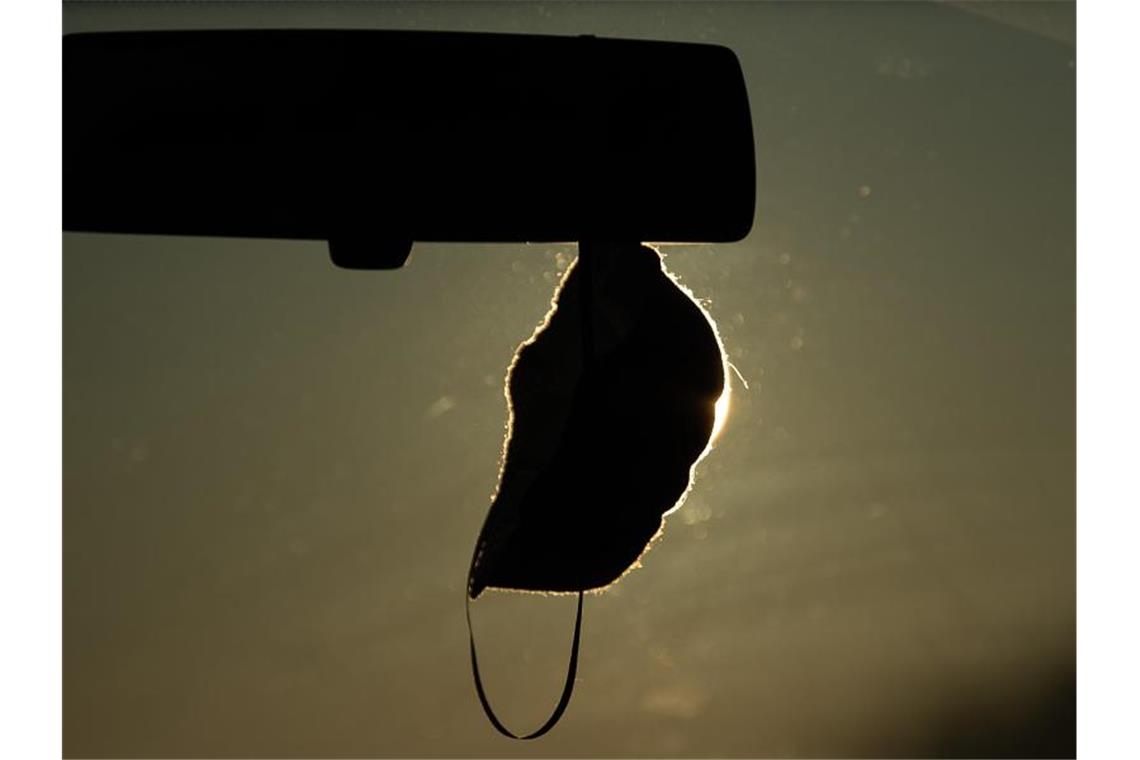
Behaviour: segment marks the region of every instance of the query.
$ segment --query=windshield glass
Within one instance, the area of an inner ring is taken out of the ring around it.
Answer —
[[[552,756],[832,756],[1044,754],[1075,751],[1075,475],[1075,54],[1073,4],[774,3],[106,4],[65,4],[65,32],[174,28],[340,27],[575,34],[717,43],[734,49],[745,72],[757,145],[757,224],[739,244],[665,246],[666,264],[715,319],[734,370],[729,417],[690,494],[638,568],[605,593],[587,597],[577,691],[562,723],[541,742],[511,747],[487,726],[472,688],[462,607],[467,566],[496,482],[507,412],[502,383],[513,352],[542,319],[576,245],[417,244],[401,271],[358,272],[335,269],[322,242],[64,234],[64,477],[65,753],[71,756],[502,756],[517,751]],[[558,697],[573,620],[573,598],[490,593],[473,606],[484,681],[504,722],[537,727]]]

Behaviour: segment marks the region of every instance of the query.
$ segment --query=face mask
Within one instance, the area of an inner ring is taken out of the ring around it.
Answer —
[[[510,418],[497,490],[476,544],[467,582],[467,617],[470,634],[470,603],[487,589],[578,594],[577,616],[566,683],[559,703],[548,721],[534,732],[520,736],[506,729],[494,714],[481,683],[473,634],[471,638],[472,666],[479,699],[491,723],[501,734],[518,739],[539,738],[556,724],[569,702],[576,672],[584,592],[604,589],[633,568],[663,527],[663,517],[679,505],[691,484],[693,467],[709,449],[725,384],[725,357],[715,329],[700,305],[666,272],[660,254],[644,245],[582,244],[578,260],[564,277],[547,318],[516,352],[508,376]]]

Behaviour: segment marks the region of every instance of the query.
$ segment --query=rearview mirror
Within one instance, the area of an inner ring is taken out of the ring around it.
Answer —
[[[672,242],[726,242],[745,237],[754,219],[755,177],[752,130],[744,79],[735,55],[725,47],[650,41],[433,32],[272,30],[75,34],[64,37],[64,230],[329,240],[340,263],[352,266],[400,266],[414,240],[489,242],[609,240]]]

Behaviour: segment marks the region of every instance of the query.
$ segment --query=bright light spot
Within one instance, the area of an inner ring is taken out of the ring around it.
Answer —
[[[678,685],[653,690],[645,694],[642,698],[640,707],[643,712],[671,718],[690,719],[699,716],[704,710],[709,700],[709,695],[705,690],[698,687],[683,685]]]
[[[715,405],[715,411],[714,424],[710,438],[710,445],[717,440],[727,420],[730,404],[730,389],[727,382],[722,393]]]
[[[425,416],[430,419],[436,419],[457,407],[457,401],[451,396],[446,395],[441,397],[430,405],[425,412]]]

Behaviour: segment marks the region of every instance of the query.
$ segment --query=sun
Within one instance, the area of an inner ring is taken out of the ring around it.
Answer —
[[[722,393],[715,404],[714,411],[715,409],[714,423],[709,441],[710,446],[715,442],[721,433],[726,423],[728,417],[730,406],[730,384],[726,382]]]

